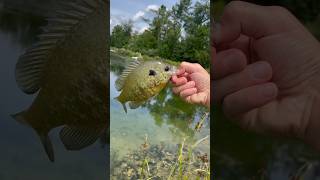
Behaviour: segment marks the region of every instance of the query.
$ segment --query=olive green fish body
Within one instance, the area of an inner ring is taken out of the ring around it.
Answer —
[[[122,90],[120,94],[117,98],[123,105],[126,112],[125,102],[132,102],[129,104],[132,109],[136,108],[152,97],[156,95],[166,86],[172,75],[174,73],[175,67],[159,61],[153,61],[141,62],[137,60],[135,62],[131,63],[116,82],[117,88],[118,90]]]

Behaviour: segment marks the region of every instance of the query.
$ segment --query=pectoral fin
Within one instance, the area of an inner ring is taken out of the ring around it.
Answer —
[[[131,101],[129,104],[129,106],[131,109],[135,109],[141,106],[144,102]]]
[[[47,155],[50,160],[50,161],[54,162],[54,153],[52,144],[50,139],[48,135],[46,134],[39,134],[40,139],[42,143]]]
[[[121,103],[124,109],[125,113],[127,113],[127,108],[125,104],[126,103]]]
[[[121,103],[125,112],[126,114],[127,112],[126,104],[125,103],[127,102],[123,102],[119,100],[119,96],[114,98],[115,99]]]
[[[60,138],[67,150],[80,150],[94,143],[101,135],[101,129],[88,128],[84,128],[74,127],[65,126],[60,132]]]

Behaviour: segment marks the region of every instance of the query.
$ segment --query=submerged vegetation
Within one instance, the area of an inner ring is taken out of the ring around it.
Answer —
[[[178,179],[189,180],[199,179],[210,180],[210,165],[207,153],[204,153],[199,150],[196,150],[196,147],[201,143],[208,140],[209,136],[204,137],[193,144],[187,144],[184,139],[181,144],[177,144],[177,148],[170,148],[163,143],[156,145],[150,145],[146,136],[144,142],[139,149],[131,152],[121,159],[114,158],[113,161],[114,168],[111,169],[111,179],[143,179],[147,180],[156,179],[163,179],[174,180]],[[113,155],[113,158],[118,156]],[[179,149],[176,151],[172,149]]]
[[[196,61],[205,67],[209,67],[209,31],[210,23],[209,0],[202,0],[192,4],[192,0],[180,0],[180,2],[176,4],[170,9],[163,5],[157,10],[152,10],[154,17],[153,19],[144,19],[150,25],[143,33],[133,32],[133,25],[131,21],[125,22],[114,27],[111,34],[111,47],[130,49],[129,50],[153,57],[159,57],[176,61],[186,60],[191,61]]]
[[[143,140],[141,138],[141,144],[139,148],[129,151],[126,155],[119,158],[117,151],[111,150],[112,157],[111,164],[111,179],[163,179],[174,180],[178,179],[189,180],[199,179],[208,180],[210,179],[210,165],[209,154],[199,147],[201,146],[209,146],[210,135],[202,135],[203,137],[197,140],[185,133],[183,140],[181,140],[179,144],[171,144],[163,141],[158,144],[150,144],[149,137],[146,133]],[[205,124],[209,119],[209,113],[205,112],[197,121],[199,122],[189,126],[194,133],[198,133],[204,129],[198,124]]]

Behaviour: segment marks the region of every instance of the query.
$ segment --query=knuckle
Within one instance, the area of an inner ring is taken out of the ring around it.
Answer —
[[[187,65],[188,63],[184,61],[180,64],[180,67],[183,67]]]
[[[289,10],[283,7],[279,6],[270,6],[269,9],[272,13],[277,15],[280,16],[288,16],[286,15],[290,14]]]
[[[239,1],[232,1],[226,5],[224,9],[224,15],[233,15],[235,11],[236,12],[241,11],[242,7],[244,6],[243,2]]]
[[[230,11],[236,9],[240,6],[242,6],[242,3],[238,1],[232,1],[228,3],[225,7],[225,11]]]
[[[194,63],[195,68],[200,69],[198,68],[202,68],[202,66],[198,63]]]

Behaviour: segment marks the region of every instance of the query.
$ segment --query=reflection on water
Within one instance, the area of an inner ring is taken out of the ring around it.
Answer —
[[[163,90],[155,97],[138,109],[128,109],[127,115],[123,110],[122,105],[115,99],[119,94],[115,87],[115,81],[124,68],[124,64],[127,64],[126,60],[114,54],[111,54],[110,93],[110,115],[111,119],[110,124],[111,130],[110,134],[111,148],[111,154],[116,153],[119,158],[123,157],[131,151],[138,149],[144,141],[146,134],[151,145],[152,144],[160,144],[164,143],[175,151],[178,149],[176,145],[182,142],[183,138],[188,137],[189,142],[194,142],[204,137],[209,134],[209,123],[207,120],[200,133],[194,131],[195,122],[198,122],[205,109],[198,106],[191,105],[184,102],[178,97],[172,94],[170,87]],[[209,143],[207,142],[202,144],[198,147],[201,151],[209,154]]]
[[[40,27],[46,23],[43,16],[10,9],[0,10],[0,47],[2,55],[0,67],[1,82],[5,82],[1,88],[0,129],[0,144],[1,148],[0,179],[5,180],[28,179],[55,179],[107,179],[108,163],[108,146],[102,147],[100,141],[89,141],[94,144],[79,151],[67,151],[65,146],[69,149],[79,149],[78,143],[69,138],[62,143],[59,137],[59,133],[62,129],[61,125],[66,124],[73,127],[82,126],[105,127],[107,118],[107,94],[108,76],[106,68],[106,45],[107,41],[104,33],[107,28],[106,8],[100,11],[105,16],[93,19],[97,20],[86,25],[97,29],[87,28],[85,24],[79,24],[79,33],[76,37],[80,40],[69,38],[52,53],[55,57],[50,59],[52,66],[43,74],[47,75],[44,82],[50,82],[51,85],[46,84],[47,90],[40,86],[40,93],[29,95],[24,94],[17,85],[15,79],[15,65],[21,54],[30,48],[31,43],[38,42],[39,38],[35,37],[41,32]],[[46,156],[41,143],[38,137],[39,131],[52,129],[49,134],[54,150],[55,162],[51,163]],[[9,115],[26,109],[33,112],[23,118],[32,127],[37,130],[38,134],[33,129],[19,123]],[[101,60],[99,68],[96,67],[99,63],[91,61],[90,57],[96,60]],[[107,138],[104,133],[103,141],[104,145]],[[96,103],[96,109],[91,103]],[[93,68],[98,72],[92,72]],[[96,38],[97,34],[102,36]],[[32,65],[29,69],[35,68]]]

